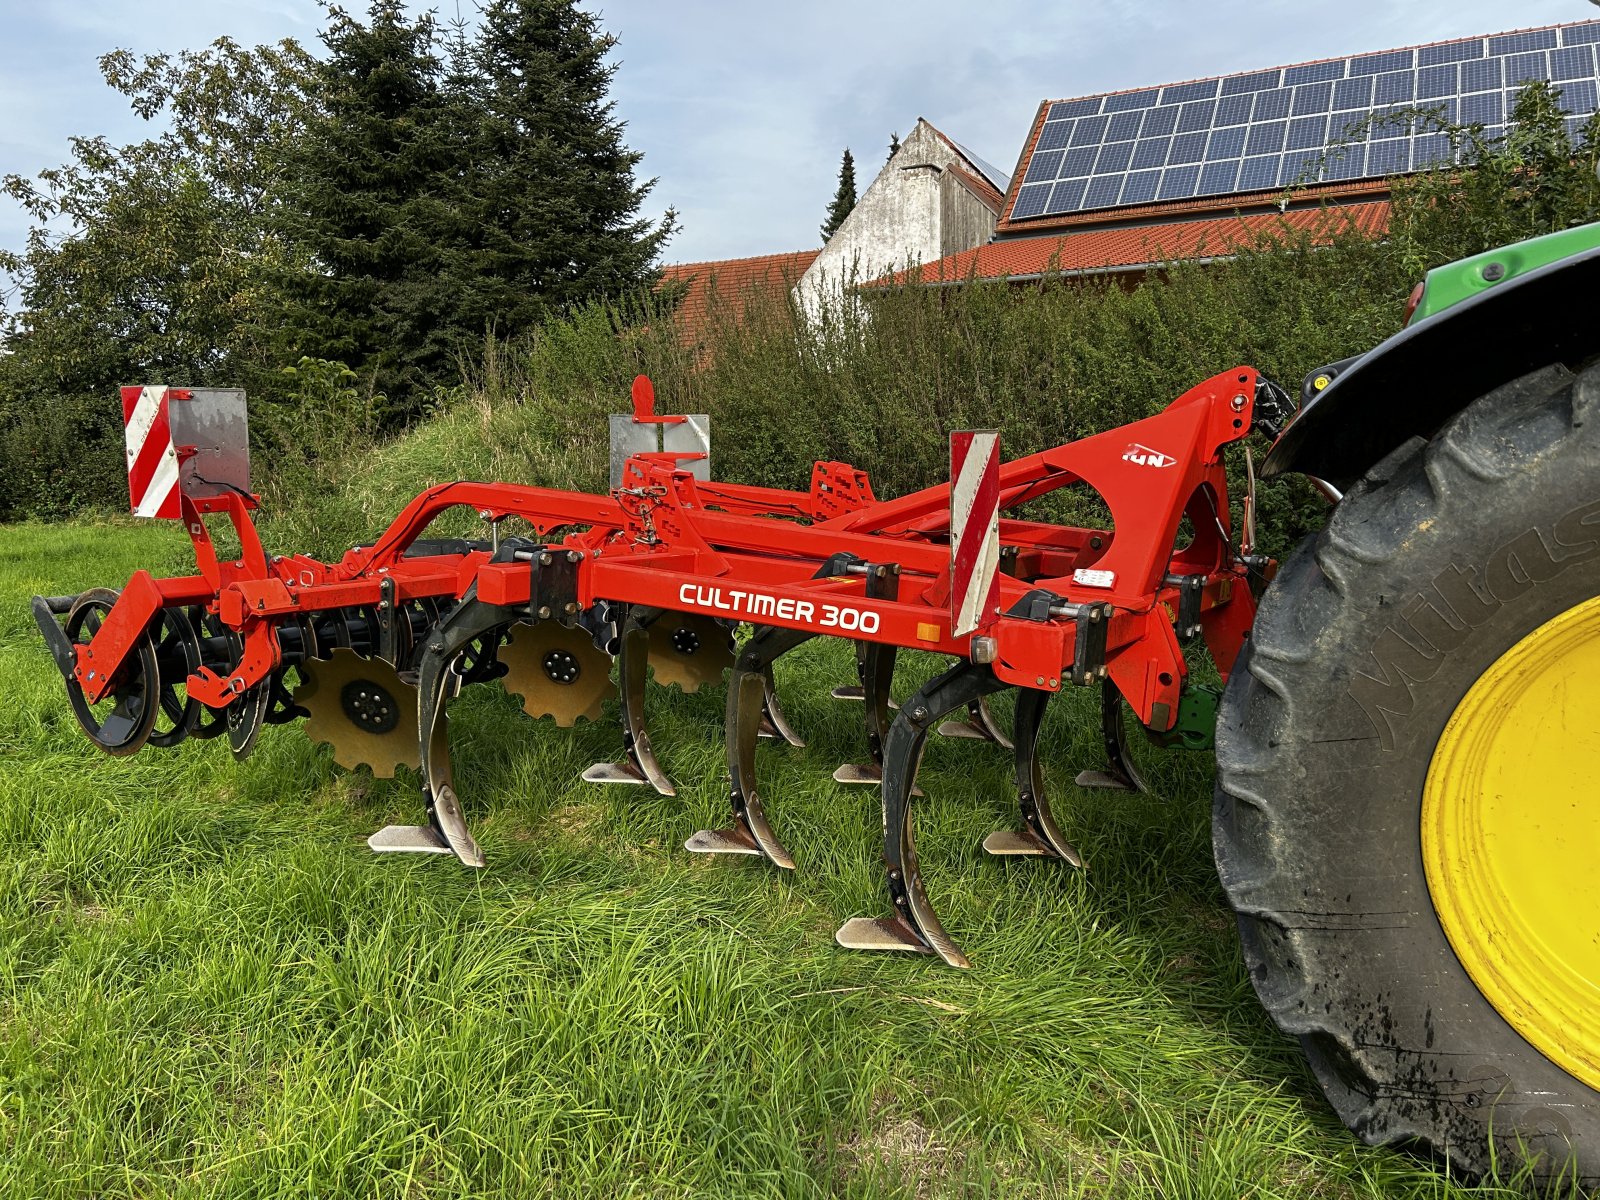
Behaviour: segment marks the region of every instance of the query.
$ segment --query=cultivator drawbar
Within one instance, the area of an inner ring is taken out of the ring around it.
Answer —
[[[583,774],[587,781],[674,790],[649,734],[647,681],[693,690],[728,677],[726,734],[731,810],[726,827],[690,836],[689,851],[759,856],[795,868],[757,778],[757,743],[763,736],[800,745],[774,694],[773,663],[819,635],[854,642],[858,677],[837,693],[863,702],[864,754],[835,778],[881,788],[889,913],[846,922],[837,939],[849,948],[914,950],[968,965],[927,899],[911,824],[917,767],[930,732],[988,740],[1014,754],[1019,821],[984,841],[991,853],[1080,860],[1052,814],[1039,763],[1039,730],[1049,696],[1068,686],[1101,688],[1108,763],[1079,777],[1083,785],[1139,787],[1124,741],[1126,710],[1159,742],[1191,741],[1206,697],[1189,685],[1183,643],[1200,636],[1225,675],[1249,631],[1267,563],[1252,556],[1248,533],[1234,545],[1222,450],[1285,417],[1283,392],[1244,367],[1214,377],[1138,423],[1002,464],[993,438],[961,441],[953,483],[880,502],[864,473],[842,462],[817,462],[806,492],[710,482],[705,452],[681,429],[654,448],[620,456],[620,479],[607,496],[498,483],[450,482],[423,491],[375,541],[331,562],[265,553],[252,522],[241,394],[127,388],[130,477],[137,511],[180,518],[196,549],[197,574],[160,580],[141,570],[120,590],[34,600],[34,611],[85,733],[112,755],[225,734],[236,757],[248,756],[262,727],[300,718],[340,765],[390,777],[403,764],[419,774],[427,822],[375,833],[373,850],[452,854],[468,866],[485,865],[452,779],[446,709],[463,686],[498,679],[533,718],[597,719],[614,686],[620,695],[621,751]],[[1094,489],[1111,517],[1104,530],[1029,520],[1018,510],[1079,483]],[[889,685],[901,648],[947,654],[953,664],[896,706]],[[474,509],[495,533],[487,540],[426,540],[422,535],[441,513]],[[687,421],[655,415],[648,381],[638,381],[632,427]],[[1009,739],[985,702],[1005,687],[1019,690]],[[219,557],[206,522],[231,522],[239,557]],[[512,517],[532,529],[526,537],[498,536]]]

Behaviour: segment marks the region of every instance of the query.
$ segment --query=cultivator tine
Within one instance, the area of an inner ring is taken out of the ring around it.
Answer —
[[[772,669],[770,664],[764,672],[765,681],[762,719],[759,737],[775,740],[780,740],[796,748],[804,748],[805,742],[792,728],[778,702]]]
[[[883,747],[891,721],[890,713],[894,706],[890,696],[898,651],[895,646],[876,643],[856,642],[857,670],[865,706],[865,728],[869,759],[866,763],[841,765],[834,773],[835,781],[846,785],[879,786],[883,777]],[[899,567],[893,564],[872,564],[867,567],[866,596],[870,599],[897,599],[899,591]]]
[[[761,729],[768,717],[772,664],[779,656],[816,636],[810,632],[763,626],[749,639],[736,658],[727,701],[726,733],[733,819],[727,829],[699,831],[684,844],[689,851],[699,853],[760,854],[781,868],[792,869],[795,863],[768,823],[756,781],[756,753]]]
[[[981,698],[968,704],[968,715],[966,719],[947,721],[940,725],[937,731],[941,736],[959,738],[983,740],[1008,750],[1014,748],[1012,740],[1006,736],[994,718],[986,698]]]
[[[889,697],[898,649],[892,646],[873,644],[866,648],[863,689],[866,695],[865,720],[869,762],[843,765],[835,770],[833,778],[841,784],[856,786],[879,786],[883,778],[883,749],[895,707]],[[924,794],[920,788],[913,787],[913,795],[921,798]]]
[[[483,645],[497,645],[502,628],[518,616],[516,609],[477,600],[475,585],[426,637],[418,664],[416,733],[424,795],[431,824],[420,827],[389,826],[368,839],[373,851],[438,853],[447,850],[466,866],[484,867],[483,854],[468,830],[453,783],[445,707],[459,691],[464,678],[457,667],[470,646],[481,639]]]
[[[602,702],[611,689],[610,656],[595,646],[593,638],[583,627],[567,628],[550,619],[532,625],[520,623],[512,627],[509,642],[499,650],[499,659],[507,668],[504,684],[507,691],[522,696],[524,711],[534,718],[551,716],[559,727],[572,727],[579,717],[598,721],[602,715]]]
[[[1050,693],[1034,689],[1019,689],[1015,717],[1015,774],[1023,827],[1020,831],[1003,830],[992,833],[982,843],[988,853],[1001,856],[1027,856],[1059,858],[1076,867],[1083,867],[1081,857],[1061,833],[1054,820],[1045,786],[1037,751],[1039,732]]]
[[[1107,757],[1107,767],[1103,770],[1086,770],[1079,773],[1075,781],[1077,786],[1086,788],[1146,792],[1150,791],[1132,759],[1128,747],[1124,717],[1125,703],[1120,693],[1108,679],[1101,682],[1101,721],[1103,741]]]
[[[713,618],[702,615],[658,610],[658,614],[649,624],[649,661],[657,684],[664,686],[677,683],[685,693],[693,693],[706,683],[720,682],[724,674],[733,664],[732,632]]]
[[[864,702],[866,697],[866,688],[861,683],[836,686],[831,692],[832,699],[849,702]],[[864,659],[871,643],[857,641],[855,644],[858,679],[864,675],[865,667]],[[891,699],[888,704],[891,709],[898,709],[898,705]]]
[[[417,689],[404,683],[391,665],[377,658],[364,658],[349,648],[335,648],[326,661],[310,660],[299,665],[302,681],[293,694],[293,702],[308,711],[305,732],[314,741],[331,745],[335,763],[349,770],[365,764],[377,778],[394,778],[397,766],[421,767],[417,739]]]
[[[582,777],[587,782],[653,786],[661,795],[676,795],[675,786],[655,758],[646,725],[645,692],[653,644],[651,632],[653,623],[661,616],[661,611],[633,606],[630,610],[622,628],[618,658],[618,675],[624,743],[624,759],[614,763],[598,763],[585,770]]]
[[[904,706],[892,723],[885,741],[882,792],[885,866],[893,912],[889,918],[853,918],[836,932],[837,943],[847,948],[870,950],[900,950],[937,955],[949,965],[965,968],[972,964],[944,929],[926,894],[916,853],[910,806],[915,775],[930,730],[948,713],[1004,686],[989,667],[963,660],[924,685]]]

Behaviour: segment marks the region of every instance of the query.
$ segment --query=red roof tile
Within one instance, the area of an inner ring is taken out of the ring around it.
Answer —
[[[780,295],[793,287],[820,253],[820,249],[741,258],[666,265],[662,270],[662,283],[685,282],[688,290],[677,312],[677,322],[688,338],[697,335],[705,323],[714,294],[719,302],[738,306],[753,294]]]
[[[1006,238],[893,275],[878,284],[955,284],[974,279],[1028,279],[1051,273],[1092,274],[1146,269],[1164,262],[1229,256],[1261,236],[1281,230],[1309,233],[1322,242],[1351,227],[1368,236],[1380,235],[1387,227],[1390,205],[1387,201],[1371,201],[1325,208],[1311,208],[1154,224],[1126,225],[1055,236]]]

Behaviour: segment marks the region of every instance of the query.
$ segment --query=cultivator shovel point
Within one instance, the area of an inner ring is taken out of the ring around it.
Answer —
[[[688,837],[689,852],[758,857],[789,871],[801,865],[783,843],[756,773],[761,740],[804,746],[779,704],[773,674],[780,657],[819,636],[853,642],[858,680],[834,695],[863,701],[863,757],[834,778],[880,789],[888,915],[847,921],[836,940],[849,948],[907,950],[969,965],[928,899],[911,820],[918,768],[929,734],[986,742],[1013,755],[1017,823],[984,839],[988,853],[1083,864],[1052,813],[1040,759],[1040,730],[1048,697],[1067,687],[1100,687],[1107,769],[1083,782],[1142,787],[1127,751],[1127,725],[1167,735],[1189,690],[1180,639],[1202,634],[1224,674],[1241,646],[1254,612],[1249,570],[1231,539],[1222,449],[1249,434],[1260,379],[1244,368],[1208,380],[1143,422],[1005,463],[993,432],[953,434],[951,483],[880,502],[859,469],[819,462],[806,492],[712,482],[705,419],[655,416],[648,380],[635,386],[633,416],[615,419],[614,487],[604,496],[496,483],[449,482],[423,491],[378,538],[333,562],[264,552],[252,522],[241,394],[129,388],[130,456],[169,462],[175,482],[158,498],[140,471],[129,477],[139,511],[178,518],[195,546],[196,574],[161,580],[139,571],[121,591],[35,599],[34,611],[85,733],[112,755],[226,734],[236,756],[247,756],[265,726],[299,720],[343,769],[363,765],[385,779],[407,765],[419,776],[424,824],[383,828],[368,841],[375,851],[448,855],[473,868],[485,865],[453,778],[446,711],[462,687],[501,678],[529,716],[564,726],[599,718],[616,687],[622,753],[583,772],[584,780],[677,792],[658,759],[648,722],[649,681],[691,694],[726,678],[727,824]],[[1080,482],[1100,493],[1116,529],[1086,529],[1026,519],[1016,509]],[[890,693],[900,649],[942,654],[950,665],[897,708]],[[495,533],[486,540],[423,540],[419,535],[444,511],[474,509]],[[217,555],[207,521],[229,521],[242,549],[233,559]],[[994,718],[989,697],[1017,690],[1011,734]],[[499,538],[508,516],[532,526],[533,538]],[[224,476],[193,470],[200,453],[232,465]],[[162,429],[178,431],[170,444],[132,446]],[[1195,534],[1176,550],[1185,517]]]

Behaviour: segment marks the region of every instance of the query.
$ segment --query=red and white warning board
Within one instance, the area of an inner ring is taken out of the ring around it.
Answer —
[[[172,434],[169,404],[171,389],[164,386],[123,386],[121,392],[125,430],[126,457],[132,513],[138,517],[180,518],[179,462]]]
[[[999,434],[995,431],[959,431],[951,434],[951,604],[952,635],[957,637],[971,633],[993,617],[999,597],[998,571],[1000,551],[999,530]]]

